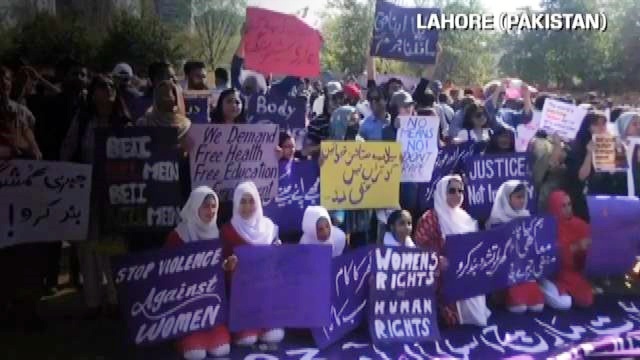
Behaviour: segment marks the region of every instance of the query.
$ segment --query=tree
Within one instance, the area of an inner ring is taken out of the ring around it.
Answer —
[[[244,10],[246,6],[246,1],[223,0],[216,2],[216,7],[205,7],[203,13],[195,18],[196,39],[199,46],[196,51],[198,58],[205,59],[206,63],[212,67],[218,66],[222,59],[230,58],[230,45],[238,37],[240,29],[244,20]]]
[[[175,63],[184,56],[182,46],[172,44],[172,33],[154,17],[143,14],[141,17],[131,16],[124,12],[120,12],[115,16],[103,42],[99,49],[95,63],[100,65],[103,71],[110,70],[117,62],[127,62],[138,72],[144,72],[149,64],[154,61],[165,60]]]
[[[322,54],[322,61],[324,66],[339,73],[360,75],[364,70],[366,65],[366,59],[369,49],[373,25],[373,13],[375,4],[374,0],[331,0],[328,5],[328,10],[324,15],[324,20],[322,32],[324,39],[324,48]]]

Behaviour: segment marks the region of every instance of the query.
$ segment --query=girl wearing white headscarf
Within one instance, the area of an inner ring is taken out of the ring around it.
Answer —
[[[493,227],[504,224],[521,217],[529,217],[530,213],[527,209],[527,201],[528,203],[526,183],[518,180],[510,180],[503,183],[497,191],[490,217],[487,223],[487,228]],[[544,306],[544,295],[541,290],[536,281],[529,281],[507,288],[505,301],[508,310],[515,313],[522,313],[528,311],[539,312],[543,310]]]
[[[303,235],[300,240],[300,244],[307,245],[328,245],[332,246],[332,257],[340,256],[344,250],[346,243],[346,237],[344,232],[340,229],[332,225],[328,211],[324,207],[318,206],[310,206],[305,209],[302,224]]]
[[[256,185],[250,181],[239,183],[234,192],[233,201],[233,213],[231,221],[223,226],[221,232],[223,243],[223,252],[226,259],[225,263],[234,262],[227,267],[228,271],[233,271],[235,267],[235,262],[243,260],[236,258],[233,254],[236,247],[244,245],[264,246],[280,244],[277,226],[268,218],[264,216],[261,199]],[[285,336],[284,329],[247,329],[234,334],[236,345],[245,346],[253,346],[259,340],[266,343],[280,343]]]
[[[464,197],[464,185],[460,176],[456,175],[450,175],[442,178],[436,185],[434,204],[434,209],[429,210],[422,216],[418,222],[415,236],[416,244],[419,248],[439,252],[442,272],[448,266],[445,256],[445,246],[446,236],[474,232],[478,230],[477,222],[472,218],[461,207]],[[485,295],[481,295],[446,305],[443,300],[438,302],[440,320],[447,326],[454,326],[460,324],[467,324],[485,326],[491,313],[486,304]],[[436,290],[440,299],[441,283]]]
[[[206,186],[200,186],[192,191],[180,214],[182,220],[178,225],[168,236],[165,246],[173,248],[197,241],[218,241],[219,233],[216,221],[219,203],[218,198],[214,191]],[[226,356],[230,353],[230,336],[226,325],[222,324],[211,329],[192,333],[178,340],[177,345],[178,350],[182,353],[185,360],[204,360],[208,354],[215,357]]]

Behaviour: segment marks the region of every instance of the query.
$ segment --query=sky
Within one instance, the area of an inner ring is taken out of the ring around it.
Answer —
[[[327,0],[248,0],[249,6],[257,6],[281,12],[289,13],[293,13],[308,6],[310,8],[309,21],[311,23],[319,22],[319,14],[327,4]],[[479,0],[489,12],[497,13],[506,12],[513,12],[522,7],[529,6],[535,8],[539,7],[539,0]]]

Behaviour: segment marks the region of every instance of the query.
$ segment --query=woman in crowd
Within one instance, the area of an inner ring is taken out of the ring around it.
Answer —
[[[456,142],[465,142],[469,141],[480,142],[489,142],[491,134],[487,119],[487,114],[484,108],[484,106],[478,103],[473,103],[464,109],[464,116],[463,127],[465,128],[458,133],[455,139]]]
[[[344,232],[337,227],[333,226],[328,212],[324,207],[318,206],[308,206],[304,213],[302,224],[303,235],[300,240],[300,244],[309,245],[330,245],[332,248],[332,256],[335,257],[342,255],[346,245],[346,237]]]
[[[73,161],[88,164],[92,164],[94,160],[95,142],[95,128],[122,127],[130,124],[130,119],[126,107],[116,91],[114,82],[109,76],[99,75],[92,80],[88,90],[88,108],[80,111],[73,119],[61,150],[61,160],[66,161]],[[98,248],[98,243],[112,240],[119,240],[118,238],[107,234],[107,230],[100,222],[101,206],[102,202],[97,191],[92,192],[88,240],[78,244],[80,267],[83,277],[83,289],[86,303],[89,309],[88,317],[92,318],[100,314],[102,301],[103,278],[107,279],[106,295],[108,304],[112,307],[111,312],[116,313],[115,305],[117,301],[108,255],[100,252]]]
[[[412,228],[412,218],[410,213],[405,210],[394,210],[389,216],[386,222],[387,226],[387,231],[384,235],[383,241],[383,245],[391,247],[402,247],[415,248],[416,246],[411,238]]]
[[[282,150],[280,158],[280,163],[284,162],[289,163],[295,159],[296,151],[295,147],[296,145],[295,139],[289,133],[285,132],[280,132],[278,146]]]
[[[628,111],[623,113],[617,118],[616,123],[617,128],[619,135],[621,139],[625,140],[630,137],[640,137],[640,113],[636,111]]]
[[[556,135],[549,137],[545,134],[541,134],[533,138],[529,146],[529,150],[533,157],[533,176],[534,184],[538,197],[538,209],[546,209],[549,196],[553,191],[568,188],[568,179],[566,162],[567,156],[567,145]]]
[[[223,251],[224,257],[228,259],[228,269],[233,271],[237,261],[243,261],[232,256],[236,247],[244,245],[259,246],[280,244],[277,226],[268,218],[263,215],[262,203],[257,188],[253,182],[248,181],[240,184],[235,188],[233,199],[233,215],[231,221],[222,227]],[[284,329],[246,329],[235,334],[235,344],[242,346],[252,346],[259,340],[266,343],[278,343],[282,341],[285,334]]]
[[[498,127],[493,133],[490,138],[489,143],[486,149],[485,154],[493,155],[502,154],[510,154],[515,152],[515,133],[513,129],[509,127]]]
[[[593,303],[593,289],[583,274],[587,250],[590,244],[590,226],[582,219],[574,215],[570,198],[564,191],[555,191],[550,195],[548,211],[556,218],[558,225],[558,248],[560,263],[559,270],[551,280],[542,280],[541,287],[547,304],[556,309],[565,310],[571,307],[572,302],[580,307],[590,307]]]
[[[448,265],[445,250],[445,243],[449,235],[470,233],[478,231],[477,223],[461,206],[464,199],[464,185],[461,177],[457,175],[449,175],[444,177],[437,183],[435,192],[434,209],[428,210],[419,220],[415,235],[416,245],[420,248],[439,253],[441,266],[440,271],[444,271]],[[443,303],[440,293],[441,286],[439,283],[437,292],[439,313],[441,324],[448,326],[454,326],[460,324],[469,324],[481,326],[486,326],[491,313],[486,304],[486,296],[482,295],[448,304]]]
[[[491,213],[486,225],[487,229],[503,224],[522,217],[529,217],[530,213],[527,209],[528,200],[526,183],[518,180],[510,180],[503,183],[497,191]],[[506,295],[506,304],[509,311],[516,313],[522,313],[528,310],[536,312],[542,311],[544,307],[544,297],[536,281],[531,281],[519,284],[508,288]]]
[[[178,142],[183,153],[186,157],[191,147],[191,143],[187,134],[191,126],[191,121],[185,116],[180,111],[179,103],[181,99],[178,90],[178,86],[172,81],[166,80],[160,82],[153,91],[153,105],[150,111],[141,118],[137,120],[136,125],[142,127],[172,127],[177,129],[177,134]]]
[[[246,122],[245,115],[245,107],[243,103],[242,97],[238,91],[232,88],[221,91],[215,110],[211,116],[211,122],[215,124],[242,124]]]
[[[200,186],[192,191],[188,200],[180,213],[181,221],[177,227],[169,234],[166,243],[166,247],[177,248],[185,244],[201,241],[220,241],[219,231],[216,221],[219,201],[217,196],[213,190],[206,186]],[[204,360],[208,354],[215,357],[226,356],[230,353],[230,335],[226,325],[218,325],[212,329],[192,333],[178,340],[176,345],[185,360]]]

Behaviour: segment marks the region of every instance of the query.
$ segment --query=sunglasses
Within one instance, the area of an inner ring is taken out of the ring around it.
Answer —
[[[460,194],[464,194],[464,189],[450,188],[447,191],[448,194],[451,195],[455,195],[459,193]]]

